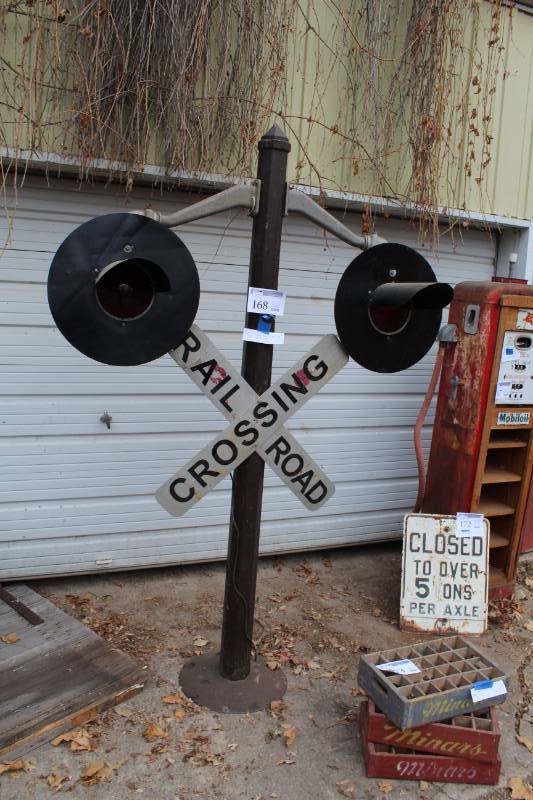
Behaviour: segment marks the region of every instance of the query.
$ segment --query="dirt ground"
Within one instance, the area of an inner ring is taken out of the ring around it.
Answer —
[[[72,741],[40,747],[24,757],[24,769],[0,775],[0,800],[49,797],[56,792],[90,800],[143,797],[153,800],[191,800],[204,797],[219,800],[338,800],[342,797],[436,800],[455,798],[494,800],[533,798],[526,781],[533,783],[533,717],[530,703],[533,690],[533,561],[522,564],[514,602],[505,602],[492,609],[490,630],[476,641],[511,677],[511,689],[506,703],[500,706],[502,775],[498,787],[366,779],[357,730],[358,707],[362,699],[356,679],[360,653],[421,640],[421,635],[401,632],[397,624],[400,577],[400,546],[393,544],[260,560],[254,637],[271,666],[285,669],[289,687],[283,701],[272,709],[249,715],[221,715],[194,706],[180,697],[178,678],[183,661],[193,654],[218,650],[224,580],[224,564],[184,567],[34,582],[31,586],[146,666],[148,684],[139,695],[87,725]],[[507,786],[514,779],[513,794]]]

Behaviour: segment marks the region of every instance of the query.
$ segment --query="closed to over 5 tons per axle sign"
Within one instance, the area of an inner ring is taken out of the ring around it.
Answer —
[[[400,628],[440,633],[483,633],[486,628],[487,612],[489,523],[482,517],[474,527],[457,524],[456,516],[442,516],[415,513],[404,516],[404,531],[400,619]]]

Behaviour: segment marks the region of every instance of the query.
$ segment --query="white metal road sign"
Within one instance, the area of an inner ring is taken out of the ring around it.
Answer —
[[[325,385],[347,363],[348,355],[336,337],[330,334],[325,336],[285,374],[259,398],[221,355],[211,341],[197,326],[193,326],[183,343],[171,353],[172,357],[190,376],[232,423],[183,468],[169,479],[158,491],[156,496],[161,505],[175,517],[183,514],[251,454],[256,450],[272,467],[276,473],[310,509],[316,509],[333,494],[334,486],[291,435],[282,428],[284,422]]]
[[[257,399],[257,395],[230,363],[220,352],[206,334],[194,324],[184,342],[169,355],[180,365],[193,381],[211,400],[230,422],[240,413],[246,411]],[[335,486],[289,432],[282,428],[280,432],[285,439],[284,446],[287,451],[285,459],[276,458],[274,454],[267,454],[264,447],[258,447],[257,451],[281,479],[310,510],[314,510],[322,505],[334,494]],[[290,464],[292,460],[293,469],[295,464],[302,465],[298,473],[312,471],[313,477],[322,481],[327,491],[322,500],[315,504],[307,499],[301,485],[288,480],[284,468],[285,463]],[[296,456],[287,462],[289,456]]]
[[[458,525],[456,517],[412,513],[405,515],[400,616],[400,627],[426,632],[467,633],[480,634],[486,630],[487,612],[489,522],[482,517],[476,526]]]

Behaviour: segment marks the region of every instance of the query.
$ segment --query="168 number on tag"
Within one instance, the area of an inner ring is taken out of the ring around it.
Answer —
[[[269,314],[275,316],[283,316],[286,297],[285,292],[254,287],[249,287],[248,298],[247,311],[252,313]]]

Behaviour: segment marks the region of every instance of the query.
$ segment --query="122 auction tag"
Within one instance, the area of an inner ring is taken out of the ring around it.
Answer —
[[[284,311],[286,297],[286,293],[281,291],[253,287],[249,287],[248,294],[248,298],[247,311],[252,313],[267,314],[274,316],[279,316],[283,315]]]
[[[466,536],[483,535],[483,514],[461,512],[457,512],[456,531],[457,535],[461,537]]]

